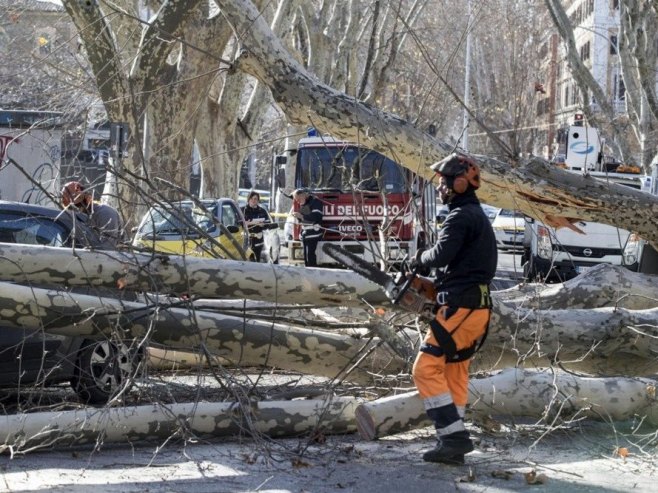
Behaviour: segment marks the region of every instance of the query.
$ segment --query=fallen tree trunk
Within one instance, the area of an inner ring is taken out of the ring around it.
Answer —
[[[656,380],[633,378],[587,378],[561,372],[508,369],[489,377],[471,379],[469,389],[471,403],[469,409],[475,421],[482,415],[498,415],[504,417],[531,417],[550,423],[559,415],[561,419],[566,421],[584,417],[607,421],[622,421],[632,419],[644,420],[653,426],[658,426],[658,403],[656,399]],[[357,427],[361,438],[369,440],[431,425],[416,391],[362,403],[356,409]]]
[[[564,283],[554,284],[524,283],[508,289],[491,293],[495,302],[501,302],[519,307],[543,309],[558,308],[569,308],[584,309],[616,306],[629,309],[638,310],[653,308],[658,306],[658,277],[633,272],[623,267],[607,264],[599,264],[586,272]]]
[[[63,248],[0,243],[0,280],[63,287],[102,287],[138,291],[168,293],[213,298],[250,299],[288,304],[294,303],[308,304],[309,300],[319,306],[362,306],[364,301],[371,304],[388,303],[385,293],[375,284],[349,270],[312,268],[159,254],[137,254],[108,251],[71,250]]]
[[[284,325],[228,316],[213,312],[129,302],[61,291],[41,289],[0,282],[0,309],[4,326],[44,331],[48,333],[69,336],[88,336],[92,338],[116,336],[122,339],[146,339],[173,349],[192,349],[205,348],[213,355],[222,357],[233,365],[274,367],[304,373],[372,384],[373,374],[403,372],[408,362],[398,357],[378,339],[359,339],[322,331],[289,327]]]
[[[308,437],[312,439],[314,435],[351,433],[355,431],[354,409],[357,403],[354,398],[333,398],[309,400],[251,402],[246,405],[233,402],[211,403],[201,402],[165,405],[157,404],[142,406],[98,409],[92,408],[71,411],[28,413],[0,416],[0,452],[8,452],[13,455],[30,452],[38,449],[82,444],[109,443],[115,442],[134,443],[165,440],[174,436],[190,438],[241,436],[259,433],[272,437]]]
[[[604,308],[576,310],[526,309],[523,303],[500,302],[495,298],[488,341],[478,363],[481,369],[529,364],[545,366],[552,362],[558,362],[568,368],[597,375],[647,375],[658,371],[656,328],[658,324],[658,308],[643,310]],[[159,324],[155,341],[174,348],[191,348],[190,337],[198,337],[197,324],[203,333],[203,342],[229,359],[244,350],[242,344],[250,345],[258,356],[258,361],[249,360],[249,364],[265,364],[261,361],[273,342],[262,334],[277,334],[275,345],[289,346],[292,351],[320,335],[327,341],[330,336],[325,332],[313,332],[286,340],[291,330],[284,325],[248,320],[244,317],[232,317],[206,311],[201,312],[158,307],[159,300],[170,301],[167,297],[154,298],[153,306],[117,304],[116,300],[83,299],[71,294],[56,292],[45,294],[35,288],[21,291],[9,284],[5,289],[4,302],[9,320],[22,327],[39,327],[40,310],[51,310],[46,327],[63,329],[69,323],[68,335],[90,335],[100,330],[93,324],[104,324],[103,330],[114,326],[121,327],[127,337],[140,337],[149,332],[151,319]],[[401,340],[389,326],[373,318],[372,323],[364,324],[392,346],[403,360],[408,360],[418,340]],[[332,358],[340,358],[340,353],[349,354],[344,363],[356,356],[354,349],[341,349],[346,338],[321,347],[334,347]],[[630,301],[634,289],[632,285],[620,283],[613,297],[626,296]],[[318,363],[318,367],[308,367],[305,371],[319,371],[318,375],[327,375],[326,368],[335,368],[335,360],[328,365]],[[299,364],[323,357],[321,350],[310,357],[310,352],[302,358],[292,358]],[[40,297],[40,309],[29,309],[29,302],[37,291]],[[249,335],[257,339],[241,341],[246,327],[260,327]],[[570,295],[585,298],[586,285],[581,284]],[[600,267],[594,273],[612,272],[619,281],[621,272]],[[341,291],[353,292],[358,289],[346,283],[345,277]],[[65,267],[52,270],[55,277],[64,275]],[[68,309],[53,310],[63,298]],[[93,319],[84,327],[80,319],[92,315]],[[404,365],[392,364],[391,371],[397,371]],[[352,273],[351,279],[361,283],[359,276]],[[380,361],[381,365],[373,367],[380,370],[388,366]],[[104,304],[111,307],[109,315],[103,308]],[[285,350],[278,353],[284,361]],[[217,327],[222,327],[223,331],[212,331]],[[335,271],[327,270],[332,277]],[[105,269],[108,277],[113,275]],[[62,315],[71,315],[71,320]],[[600,281],[601,275],[593,279]]]
[[[513,361],[498,361],[495,367],[516,366],[511,363],[537,366],[541,363],[557,363],[567,368],[597,375],[650,375],[658,372],[658,362],[655,357],[658,350],[658,308],[634,311],[620,308],[602,308],[587,310],[541,310],[513,308],[503,304],[497,304],[491,318],[491,325],[482,357],[498,359],[501,355],[495,349],[512,353]]]

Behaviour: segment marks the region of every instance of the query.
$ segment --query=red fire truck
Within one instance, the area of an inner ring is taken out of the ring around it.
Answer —
[[[393,266],[409,259],[417,250],[432,242],[435,234],[436,196],[434,186],[392,160],[374,151],[352,143],[337,140],[331,137],[311,135],[300,140],[296,148],[288,150],[284,156],[277,156],[276,162],[294,171],[294,188],[306,188],[323,203],[323,238],[317,248],[318,266],[336,266],[335,261],[322,252],[323,242],[334,242],[349,251],[379,265]],[[303,262],[303,251],[300,239],[301,227],[294,223],[292,230],[292,240],[288,242],[290,263]],[[298,204],[293,204],[293,210],[298,212]]]

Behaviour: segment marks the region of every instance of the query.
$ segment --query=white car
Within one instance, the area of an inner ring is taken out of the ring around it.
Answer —
[[[506,209],[500,209],[493,220],[492,225],[496,239],[497,247],[502,250],[513,249],[522,249],[525,227],[524,215],[518,211]]]
[[[264,243],[265,245],[261,254],[261,261],[275,264],[279,264],[280,256],[281,240],[280,240],[278,223],[274,221],[267,207],[263,206],[267,211],[270,217],[269,222],[272,227],[264,229]]]

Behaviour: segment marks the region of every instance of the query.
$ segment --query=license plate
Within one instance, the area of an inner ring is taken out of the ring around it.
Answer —
[[[578,274],[583,273],[591,269],[593,267],[591,266],[576,266],[576,269],[575,269]]]

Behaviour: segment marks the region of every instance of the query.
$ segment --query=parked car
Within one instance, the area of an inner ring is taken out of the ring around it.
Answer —
[[[141,220],[132,242],[133,246],[163,253],[204,257],[241,259],[243,252],[247,259],[253,260],[254,254],[249,247],[247,226],[241,210],[236,202],[229,198],[219,198],[196,201],[182,201],[162,206],[158,205],[150,208]]]
[[[436,207],[436,219],[437,225],[441,225],[445,220],[447,216],[449,213],[449,209],[447,205],[437,204]]]
[[[274,220],[270,214],[269,209],[266,205],[261,203],[261,205],[267,212],[269,218],[267,225],[263,230],[264,240],[264,247],[262,251],[260,261],[268,263],[278,264],[280,259],[281,241],[279,234],[279,224]]]
[[[0,387],[53,385],[69,381],[83,401],[94,404],[104,403],[130,380],[144,358],[144,353],[129,341],[94,340],[84,337],[65,337],[45,334],[41,331],[20,330],[10,327],[3,327],[0,317]],[[68,211],[22,203],[0,201],[0,242],[68,248],[81,248],[110,249],[86,223],[86,216]]]
[[[486,215],[492,224],[497,215],[500,210],[499,208],[482,203],[481,206]]]
[[[522,249],[525,229],[525,224],[524,215],[518,211],[506,209],[500,209],[497,213],[491,224],[495,234],[497,246],[499,250],[516,249]]]

